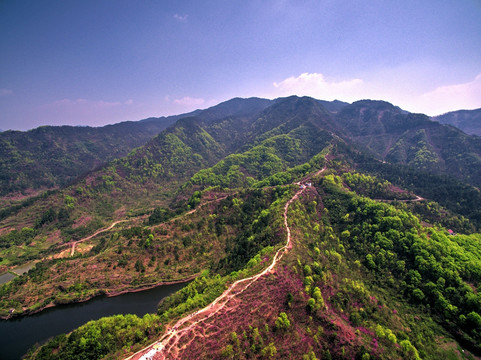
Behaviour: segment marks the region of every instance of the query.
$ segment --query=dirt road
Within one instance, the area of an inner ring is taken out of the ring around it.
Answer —
[[[113,228],[116,225],[120,223],[128,221],[129,220],[121,220],[113,222],[108,228],[107,228],[99,230],[93,234],[83,239],[72,242],[72,244],[70,256],[73,256],[75,252],[75,248],[77,243],[80,243],[89,240],[94,237]]]

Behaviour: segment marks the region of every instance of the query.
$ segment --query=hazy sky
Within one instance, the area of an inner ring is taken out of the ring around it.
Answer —
[[[233,97],[262,97],[273,98],[295,94],[312,96],[318,99],[352,101],[366,98],[387,100],[409,111],[435,115],[453,110],[481,108],[481,0],[366,0],[319,0],[315,1],[225,0],[186,1],[148,0],[41,0],[0,0],[0,129],[27,129],[43,125],[98,125],[185,112],[198,108],[205,108]]]

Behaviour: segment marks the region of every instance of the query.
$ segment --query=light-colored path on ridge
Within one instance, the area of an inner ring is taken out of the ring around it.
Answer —
[[[121,220],[113,222],[108,228],[106,228],[102,229],[87,237],[80,240],[79,240],[72,242],[72,245],[71,252],[70,256],[73,256],[75,252],[75,248],[77,243],[80,243],[89,240],[94,237],[113,228],[116,225],[120,223],[128,221],[129,220]]]
[[[287,219],[288,207],[295,200],[308,188],[304,186],[299,189],[291,199],[286,202],[284,209],[284,223],[287,234],[286,244],[276,252],[270,265],[261,272],[253,276],[236,281],[216,299],[204,308],[182,318],[156,342],[144,348],[127,358],[126,360],[144,360],[176,358],[175,347],[183,336],[188,334],[194,327],[210,318],[226,307],[227,303],[233,298],[243,292],[258,279],[263,276],[272,272],[277,263],[281,260],[284,254],[292,247],[291,240],[291,234]],[[316,176],[324,172],[326,168],[324,167],[313,175]],[[185,327],[180,328],[189,321],[193,321]]]

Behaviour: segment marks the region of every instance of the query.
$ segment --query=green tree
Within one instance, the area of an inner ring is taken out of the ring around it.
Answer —
[[[471,311],[473,312],[468,313],[466,317],[469,325],[475,329],[481,330],[481,317],[477,312]]]
[[[138,259],[135,264],[135,268],[137,272],[145,272],[145,268],[141,260],[139,259]]]
[[[275,323],[276,329],[281,330],[285,330],[289,329],[290,325],[291,325],[287,315],[285,312],[281,312]]]
[[[233,358],[234,354],[234,351],[232,345],[228,344],[222,349],[221,353],[222,357],[230,359]]]
[[[411,343],[408,339],[407,339],[400,341],[400,345],[405,359],[414,360],[419,360],[422,358],[420,358],[417,350]]]
[[[277,350],[274,344],[274,342],[272,342],[262,349],[261,354],[262,356],[273,357],[277,354]]]

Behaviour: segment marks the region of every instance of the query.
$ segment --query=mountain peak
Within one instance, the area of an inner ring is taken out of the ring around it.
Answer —
[[[364,99],[353,102],[351,105],[353,107],[357,107],[355,108],[361,107],[368,106],[372,109],[379,110],[392,110],[401,112],[405,112],[405,111],[389,102],[381,100]]]
[[[236,97],[204,110],[200,110],[197,115],[201,114],[203,119],[208,122],[217,120],[221,118],[226,118],[232,116],[246,116],[256,114],[271,105],[272,100],[253,97],[244,99],[245,98]]]

